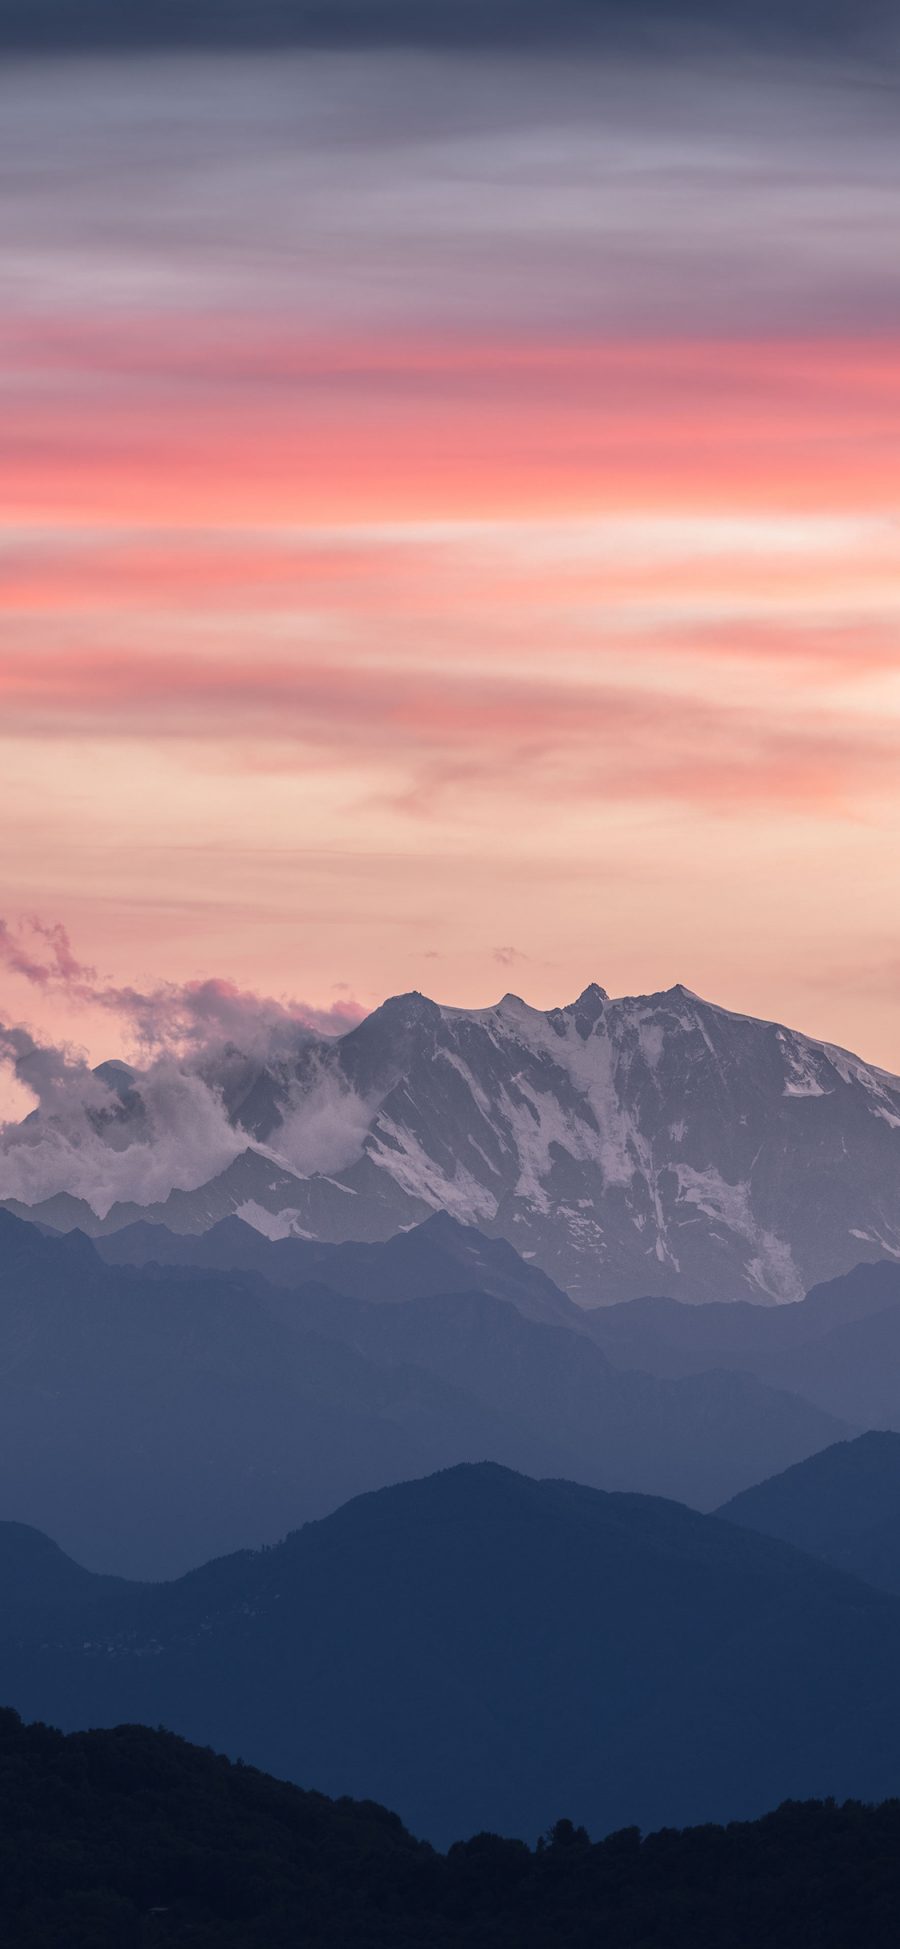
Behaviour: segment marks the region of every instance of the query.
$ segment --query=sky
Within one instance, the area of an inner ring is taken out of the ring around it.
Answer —
[[[22,9],[0,0],[0,42],[46,35],[0,67],[0,823],[0,1020],[85,1045],[93,1059],[128,1050],[136,1016],[111,996],[214,979],[339,1026],[391,993],[416,988],[460,1005],[485,1005],[510,988],[542,1007],[571,1000],[591,979],[620,994],[685,984],[726,1006],[790,1022],[900,1071],[900,333],[900,166],[896,64],[874,9],[771,10],[749,34],[745,11],[662,8],[643,37],[613,8],[582,7],[590,33],[551,33],[537,0],[519,45],[473,9],[468,30],[409,33],[409,9],[340,6],[283,49],[248,31],[236,53],[195,6],[194,48],[104,46],[104,7]],[[60,926],[89,979],[36,979],[26,949]],[[118,11],[146,41],[145,13]]]

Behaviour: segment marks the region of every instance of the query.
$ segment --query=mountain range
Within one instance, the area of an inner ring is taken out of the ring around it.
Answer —
[[[483,1240],[444,1216],[381,1246],[335,1252],[330,1273],[394,1299],[368,1300],[318,1282],[287,1288],[253,1271],[230,1272],[203,1267],[107,1265],[83,1235],[47,1236],[37,1227],[0,1212],[0,1514],[34,1523],[95,1569],[141,1576],[175,1575],[214,1554],[275,1539],[306,1519],[325,1515],[356,1494],[461,1462],[490,1460],[535,1474],[567,1475],[604,1488],[675,1494],[706,1509],[847,1434],[847,1422],[745,1374],[711,1371],[669,1380],[615,1366],[587,1332],[593,1316],[572,1305],[502,1241]],[[270,1245],[251,1231],[258,1253],[307,1248],[302,1240]]]
[[[680,986],[651,996],[613,1000],[593,984],[572,1005],[541,1012],[511,994],[483,1011],[442,1007],[418,993],[394,997],[341,1038],[298,1037],[296,1049],[264,1060],[231,1048],[207,1056],[201,1075],[243,1146],[224,1168],[151,1204],[89,1202],[65,1189],[30,1205],[8,1198],[8,1209],[56,1227],[105,1234],[140,1221],[194,1236],[235,1214],[273,1238],[298,1233],[322,1242],[380,1241],[440,1210],[512,1244],[582,1306],[654,1294],[690,1300],[790,1301],[860,1261],[900,1256],[900,1080],[829,1044],[710,1005]],[[91,1129],[118,1150],[152,1141],[142,1074],[117,1063],[96,1071],[109,1099]]]
[[[669,1378],[702,1373],[713,1368],[754,1375],[768,1386],[793,1392],[859,1428],[900,1428],[900,1268],[892,1261],[856,1267],[852,1272],[816,1288],[799,1304],[775,1309],[744,1303],[692,1307],[667,1300],[650,1298],[607,1309],[596,1309],[588,1317],[590,1335],[616,1364]]]
[[[173,1233],[161,1225],[140,1221],[94,1239],[96,1252],[108,1265],[171,1266],[227,1273],[256,1273],[274,1285],[290,1289],[317,1282],[338,1293],[376,1303],[390,1303],[476,1289],[511,1303],[527,1318],[580,1331],[590,1329],[590,1319],[534,1264],[523,1259],[503,1238],[491,1238],[440,1211],[416,1226],[376,1243],[324,1243],[294,1236],[273,1241],[238,1217],[225,1218],[199,1235]]]
[[[363,1497],[269,1549],[222,1558],[171,1584],[138,1585],[81,1574],[48,1540],[17,1524],[0,1525],[0,1694],[21,1712],[67,1728],[134,1722],[164,1726],[300,1783],[387,1803],[420,1835],[440,1844],[485,1829],[534,1839],[565,1809],[592,1832],[752,1816],[783,1799],[825,1794],[879,1797],[896,1790],[900,1726],[900,1602],[783,1543],[662,1499],[604,1493],[563,1481],[534,1481],[491,1464],[461,1467]]]
[[[269,1241],[237,1219],[223,1221],[198,1238],[175,1235],[158,1226],[138,1225],[95,1241],[97,1252],[115,1263],[190,1265],[210,1270],[240,1265],[285,1288],[311,1276],[341,1292],[385,1301],[479,1286],[509,1301],[530,1319],[568,1328],[590,1339],[614,1367],[671,1381],[725,1373],[753,1377],[768,1390],[801,1399],[854,1428],[900,1428],[900,1265],[891,1260],[857,1266],[853,1271],[815,1288],[803,1300],[785,1307],[767,1307],[747,1301],[711,1302],[701,1307],[653,1296],[605,1308],[579,1309],[531,1264],[518,1259],[512,1249],[440,1214],[381,1246],[327,1246],[296,1239]],[[706,1507],[706,1496],[680,1479],[667,1485],[685,1499]],[[620,1486],[657,1487],[642,1478]]]

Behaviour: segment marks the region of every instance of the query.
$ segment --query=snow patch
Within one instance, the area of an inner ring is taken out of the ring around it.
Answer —
[[[861,1086],[872,1100],[869,1105],[870,1112],[893,1127],[900,1127],[900,1079],[873,1065],[865,1064],[857,1057],[835,1045],[822,1044],[823,1052],[842,1081],[849,1085]]]
[[[441,1047],[437,1052],[438,1059],[453,1068],[464,1080],[478,1108],[484,1116],[488,1116],[491,1108],[490,1099],[480,1085],[468,1064],[457,1053]]]
[[[253,1200],[247,1200],[236,1208],[234,1215],[273,1242],[292,1236],[312,1239],[315,1235],[301,1229],[298,1223],[299,1210],[287,1208],[278,1212],[273,1212]]]
[[[831,1093],[825,1089],[819,1078],[815,1051],[809,1044],[797,1037],[788,1035],[786,1031],[778,1029],[776,1033],[785,1065],[785,1080],[782,1094],[786,1097],[803,1098],[821,1097]]]
[[[855,1228],[850,1228],[850,1236],[864,1242],[876,1245],[886,1254],[890,1257],[900,1259],[900,1245],[888,1242],[885,1238],[878,1233],[862,1230]]]
[[[367,1152],[373,1164],[385,1170],[404,1191],[436,1209],[443,1209],[462,1221],[478,1224],[479,1220],[491,1219],[496,1215],[498,1200],[457,1160],[452,1175],[446,1173],[411,1132],[381,1113],[373,1129]]]
[[[657,1067],[663,1053],[665,1041],[664,1029],[660,1023],[642,1022],[639,1031],[641,1048],[648,1066],[653,1070]]]
[[[683,1164],[674,1166],[679,1180],[679,1195],[684,1202],[694,1205],[708,1217],[723,1224],[728,1233],[742,1238],[755,1250],[747,1266],[747,1277],[752,1284],[778,1301],[792,1301],[804,1298],[805,1285],[794,1263],[790,1245],[759,1224],[753,1211],[749,1184],[745,1181],[729,1182],[711,1165],[702,1172]]]

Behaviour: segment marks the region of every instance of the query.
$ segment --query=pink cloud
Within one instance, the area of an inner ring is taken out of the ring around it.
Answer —
[[[248,1051],[262,1040],[268,1049],[282,1036],[290,1040],[299,1031],[329,1035],[343,1034],[368,1012],[348,994],[326,1007],[260,995],[221,978],[159,983],[147,990],[101,982],[94,969],[77,960],[63,924],[29,920],[16,929],[0,917],[0,964],[43,992],[61,994],[74,1003],[102,1010],[125,1020],[138,1043],[149,1048],[191,1048],[228,1040]]]
[[[8,319],[0,348],[10,380],[0,461],[0,495],[11,507],[84,518],[186,521],[377,519],[568,507],[894,507],[896,481],[883,430],[900,397],[900,360],[890,340],[645,339],[380,333],[320,339],[264,316],[153,315],[61,317],[39,312]]]
[[[395,803],[418,813],[474,784],[495,794],[514,784],[550,799],[611,800],[641,796],[723,809],[756,803],[837,807],[857,795],[895,786],[900,755],[900,723],[874,715],[851,719],[822,705],[785,718],[765,695],[756,707],[709,696],[605,682],[554,683],[543,676],[494,676],[483,670],[455,675],[438,668],[410,671],[260,655],[238,659],[76,652],[39,656],[15,649],[0,653],[0,694],[7,733],[20,736],[131,738],[212,744],[229,765],[252,771],[292,769],[300,752],[323,768],[376,754],[395,771]]]

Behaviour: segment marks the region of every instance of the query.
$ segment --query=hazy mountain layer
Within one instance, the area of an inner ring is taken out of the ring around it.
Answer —
[[[565,1808],[592,1831],[752,1815],[788,1795],[885,1795],[900,1786],[900,1603],[780,1543],[665,1501],[597,1492],[561,1481],[537,1482],[482,1464],[361,1498],[271,1550],[221,1559],[170,1586],[100,1587],[92,1610],[77,1587],[65,1616],[72,1571],[61,1558],[56,1593],[41,1568],[48,1617],[2,1622],[10,1580],[27,1590],[20,1530],[0,1531],[0,1691],[18,1710],[70,1727],[127,1720],[163,1724],[298,1781],[387,1802],[415,1830],[440,1843],[485,1827],[533,1838]]]
[[[900,1433],[871,1431],[851,1442],[840,1443],[737,1496],[719,1511],[720,1516],[767,1535],[776,1536],[881,1588],[900,1594]]]
[[[254,1274],[106,1266],[86,1238],[45,1238],[37,1228],[0,1213],[0,1514],[37,1524],[95,1568],[138,1575],[175,1574],[218,1552],[274,1540],[302,1520],[325,1514],[354,1494],[462,1461],[494,1460],[534,1473],[569,1475],[601,1486],[673,1493],[707,1507],[842,1436],[846,1426],[813,1406],[762,1386],[753,1376],[709,1373],[674,1382],[616,1369],[584,1333],[526,1318],[510,1301],[471,1289],[392,1304],[375,1304],[312,1286],[284,1292]],[[449,1254],[440,1244],[431,1261],[434,1278],[446,1278]],[[428,1272],[429,1238],[410,1248],[422,1276]],[[515,1283],[507,1249],[500,1255],[503,1290]],[[486,1249],[482,1269],[489,1278],[494,1254]],[[523,1266],[521,1284],[533,1299],[534,1289]]]
[[[706,1372],[712,1367],[754,1375],[768,1386],[791,1391],[860,1427],[900,1429],[900,1267],[891,1262],[862,1266],[838,1280],[813,1290],[800,1305],[775,1310],[751,1305],[692,1307],[661,1299],[649,1299],[591,1313],[587,1326],[591,1336],[617,1364],[668,1377]]]
[[[229,1272],[255,1272],[274,1285],[290,1289],[314,1281],[338,1292],[372,1302],[389,1303],[472,1289],[509,1301],[528,1318],[583,1329],[586,1315],[535,1265],[527,1262],[502,1238],[491,1238],[438,1212],[424,1222],[383,1242],[332,1244],[295,1237],[270,1240],[252,1226],[232,1216],[199,1235],[173,1233],[159,1224],[137,1223],[97,1238],[96,1249],[107,1264],[168,1265]]]

